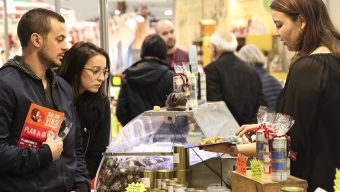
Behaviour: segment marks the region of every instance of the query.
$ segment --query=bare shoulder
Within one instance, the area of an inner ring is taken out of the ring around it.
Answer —
[[[322,54],[325,53],[323,54],[331,53],[331,51],[328,47],[324,46],[320,46],[314,50],[311,54],[311,55],[316,54]]]

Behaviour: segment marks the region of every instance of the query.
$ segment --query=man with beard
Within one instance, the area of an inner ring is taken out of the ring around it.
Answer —
[[[189,62],[189,60],[188,53],[181,49],[175,47],[176,43],[175,30],[172,22],[168,20],[160,20],[156,25],[156,31],[158,35],[160,35],[165,42],[167,46],[167,56],[165,61],[172,69],[174,68],[174,64],[182,62]]]
[[[224,31],[217,31],[212,35],[210,40],[211,42],[210,46],[211,58],[214,60],[204,68],[206,74],[207,92],[207,101],[224,101],[230,110],[239,125],[254,123],[257,121],[256,117],[258,109],[260,105],[266,105],[262,91],[262,84],[256,71],[234,54],[238,44],[237,40],[234,34]]]
[[[22,48],[23,56],[16,56],[5,64],[0,70],[0,181],[1,191],[69,191],[73,190],[78,191],[89,191],[89,184],[84,157],[81,147],[81,138],[79,124],[73,102],[72,90],[68,83],[54,73],[51,68],[60,66],[65,52],[68,49],[65,41],[66,33],[65,20],[61,15],[49,10],[38,8],[29,11],[23,15],[18,24],[17,31]],[[62,140],[59,136],[49,132],[45,141],[41,147],[18,147],[17,145],[29,108],[32,103],[65,113],[64,114],[66,119],[72,122],[72,126],[67,136]]]

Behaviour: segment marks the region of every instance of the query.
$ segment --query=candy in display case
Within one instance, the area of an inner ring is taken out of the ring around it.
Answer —
[[[96,184],[96,188],[98,192],[115,191],[123,191],[127,188],[129,183],[133,183],[140,182],[143,180],[145,184],[148,183],[146,186],[148,188],[153,188],[156,186],[154,181],[152,181],[156,179],[156,170],[172,170],[173,166],[173,153],[167,153],[105,153],[103,160],[101,164],[101,168],[98,173]],[[147,172],[154,173],[151,178],[147,175],[145,175],[146,170]]]
[[[147,175],[151,179],[148,187],[155,188],[154,179],[157,179],[159,170],[172,170],[171,178],[182,176],[175,173],[183,172],[186,178],[182,178],[181,182],[185,185],[190,185],[187,179],[190,170],[190,166],[192,166],[208,159],[216,157],[216,153],[199,150],[196,146],[203,138],[217,136],[225,138],[232,137],[235,133],[239,126],[223,101],[199,105],[191,110],[179,111],[168,111],[164,108],[147,111],[133,119],[125,126],[122,129],[109,145],[104,155],[100,166],[97,173],[96,187],[97,191],[124,191],[128,184],[134,182],[141,182],[143,173],[148,172],[155,172],[153,176]],[[181,170],[175,170],[180,166],[176,166],[177,161],[184,161],[176,153],[175,147],[181,145],[188,151],[188,158],[184,158],[188,165]]]

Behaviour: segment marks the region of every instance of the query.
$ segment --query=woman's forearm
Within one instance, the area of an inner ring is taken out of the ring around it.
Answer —
[[[255,157],[256,155],[256,143],[251,143],[247,144],[240,144],[236,145],[234,151],[235,149],[234,153],[237,154],[239,153],[248,157]]]

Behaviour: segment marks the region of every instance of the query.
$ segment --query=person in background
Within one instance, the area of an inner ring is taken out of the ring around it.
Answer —
[[[175,30],[172,22],[168,20],[161,20],[157,22],[156,27],[156,33],[162,37],[162,38],[165,42],[167,46],[167,54],[165,62],[173,69],[175,64],[177,63],[184,62],[189,62],[189,57],[187,52],[181,49],[176,47],[176,41]]]
[[[340,35],[331,21],[326,6],[322,0],[273,0],[270,6],[272,10],[272,17],[277,29],[277,36],[289,50],[296,53],[292,60],[286,83],[278,98],[277,105],[277,111],[292,116],[295,122],[288,133],[291,139],[291,150],[293,155],[295,155],[295,160],[292,160],[290,170],[292,175],[307,180],[308,184],[308,192],[314,191],[319,187],[327,191],[334,191],[334,181],[336,168],[340,168],[340,142],[339,138],[340,132],[339,122],[340,116]],[[237,134],[242,135],[255,131],[258,125],[246,125],[241,127]],[[250,147],[238,145],[234,151],[242,152],[256,151],[255,143]],[[222,151],[232,151],[227,148]]]
[[[118,119],[122,125],[126,125],[132,119],[145,111],[153,109],[153,106],[157,106],[164,107],[167,95],[173,91],[173,77],[174,73],[164,61],[167,54],[167,46],[161,37],[155,33],[146,37],[143,42],[141,50],[141,59],[123,72],[123,78],[117,104],[116,113]]]
[[[272,111],[274,111],[276,106],[276,101],[278,96],[281,91],[282,88],[280,82],[267,72],[265,68],[264,67],[264,63],[266,62],[266,58],[260,50],[254,45],[244,45],[238,52],[238,56],[243,60],[250,65],[255,68],[259,75],[262,83],[262,88],[264,96],[268,105],[268,108]]]
[[[136,22],[137,27],[136,25],[135,35],[132,46],[133,50],[139,50],[141,47],[142,43],[146,36],[150,33],[149,30],[150,30],[149,27],[150,19],[149,19],[151,12],[150,14],[150,10],[146,4],[140,4],[136,10],[136,20],[138,20],[138,22]],[[133,61],[135,61],[139,59],[139,55],[137,53],[136,55],[137,59]]]
[[[110,62],[109,57],[105,50],[89,42],[76,42],[65,54],[63,62],[58,71],[60,76],[63,78],[72,86],[76,107],[80,121],[81,127],[81,132],[83,139],[83,147],[85,154],[86,164],[91,180],[95,177],[99,165],[102,158],[102,154],[106,149],[109,143],[110,133],[111,112],[110,111],[110,102],[105,90],[105,81],[109,76],[109,71]]]
[[[230,32],[224,31],[216,31],[211,37],[211,46],[210,44],[212,62],[205,67],[204,70],[206,74],[207,92],[207,101],[224,101],[238,123],[240,125],[252,123],[256,123],[257,119],[256,118],[257,112],[260,105],[266,105],[262,91],[262,86],[261,81],[257,72],[234,54],[238,44],[235,35]]]
[[[90,191],[88,176],[85,163],[84,154],[82,150],[80,128],[73,102],[72,91],[68,83],[53,72],[51,68],[60,66],[65,53],[68,48],[65,40],[66,36],[66,28],[64,18],[60,15],[47,9],[37,8],[28,11],[20,18],[17,29],[18,36],[22,47],[22,56],[16,56],[8,61],[0,70],[0,181],[1,191],[26,191],[61,192],[74,190],[80,192]],[[40,148],[35,148],[31,147],[21,148],[17,147],[18,140],[24,124],[29,108],[32,103],[62,112],[67,119],[73,123],[67,136],[62,140],[59,136],[49,132],[46,140]]]

